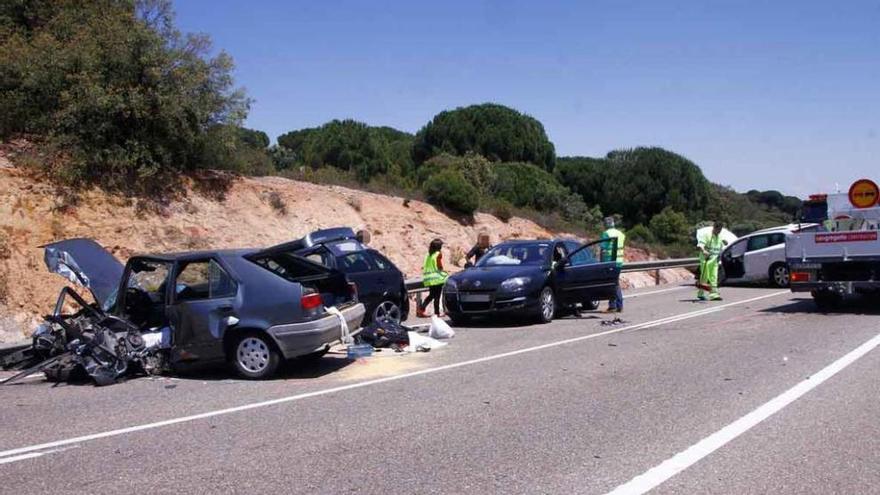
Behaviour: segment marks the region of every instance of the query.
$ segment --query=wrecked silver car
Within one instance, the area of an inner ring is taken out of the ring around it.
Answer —
[[[71,239],[44,246],[46,267],[89,289],[95,300],[91,305],[68,286],[61,291],[53,312],[35,332],[31,348],[0,363],[4,367],[22,370],[6,382],[43,370],[49,379],[66,380],[78,375],[91,377],[98,385],[112,383],[127,374],[176,371],[227,361],[243,378],[260,379],[271,377],[283,360],[308,355],[321,356],[335,342],[360,325],[366,310],[358,301],[356,289],[343,274],[300,257],[283,245],[274,248],[206,251],[132,257],[124,266],[93,240]]]

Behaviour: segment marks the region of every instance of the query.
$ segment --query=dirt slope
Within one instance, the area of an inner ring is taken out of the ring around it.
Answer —
[[[515,218],[505,223],[490,215],[477,214],[472,224],[464,225],[427,204],[333,186],[322,186],[274,177],[237,179],[222,202],[190,188],[185,198],[160,208],[145,208],[143,203],[93,190],[86,192],[76,202],[58,196],[54,188],[35,179],[21,170],[7,165],[0,168],[0,341],[18,339],[31,330],[41,314],[49,312],[64,282],[59,276],[48,273],[43,263],[40,245],[65,238],[88,237],[95,239],[123,261],[133,253],[258,246],[266,246],[297,238],[315,229],[343,225],[367,229],[373,233],[372,246],[387,254],[409,277],[418,276],[426,247],[433,237],[444,238],[447,248],[444,256],[448,264],[459,261],[481,230],[489,231],[493,239],[551,237],[551,233],[530,221]],[[653,285],[653,278],[642,273],[626,276],[625,286]],[[683,280],[690,276],[685,271],[664,270],[663,281]],[[647,259],[646,253],[628,249],[628,260]]]

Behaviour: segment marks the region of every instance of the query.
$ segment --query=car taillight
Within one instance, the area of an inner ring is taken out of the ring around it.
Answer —
[[[320,293],[304,294],[301,299],[301,306],[304,311],[308,312],[312,312],[318,309],[322,306],[323,302]]]
[[[810,282],[810,272],[792,272],[790,278],[790,282]]]
[[[356,284],[352,282],[349,282],[349,291],[351,296],[354,301],[358,301],[358,289]]]

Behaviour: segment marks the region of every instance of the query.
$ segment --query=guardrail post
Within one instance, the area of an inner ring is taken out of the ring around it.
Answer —
[[[660,273],[660,269],[656,269],[654,273],[655,285],[660,285],[661,281]]]

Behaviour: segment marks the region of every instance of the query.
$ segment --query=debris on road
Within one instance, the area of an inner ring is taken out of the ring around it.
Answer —
[[[436,315],[431,316],[431,325],[429,331],[429,337],[436,339],[446,339],[454,337],[455,332],[450,325]]]

